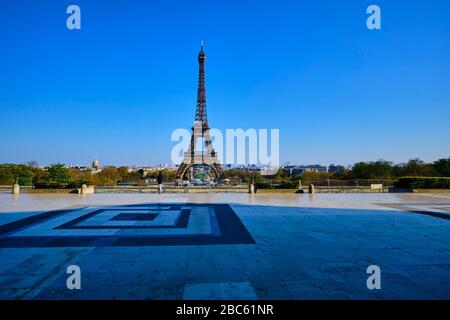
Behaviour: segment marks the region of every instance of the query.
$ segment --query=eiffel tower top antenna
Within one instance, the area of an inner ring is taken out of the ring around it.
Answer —
[[[201,49],[198,55],[199,69],[198,86],[197,99],[196,110],[195,123],[200,123],[204,131],[208,128],[208,123],[206,105],[206,95],[205,72],[205,65],[206,55],[203,49],[203,39],[201,42]]]

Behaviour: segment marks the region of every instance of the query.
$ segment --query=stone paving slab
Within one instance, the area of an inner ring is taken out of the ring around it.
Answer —
[[[226,282],[214,283],[208,282],[210,283],[202,283],[186,284],[183,294],[183,299],[188,300],[256,300],[257,298],[255,291],[252,285],[248,282]]]

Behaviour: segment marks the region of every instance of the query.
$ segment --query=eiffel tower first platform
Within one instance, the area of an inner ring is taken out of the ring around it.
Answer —
[[[184,158],[177,171],[176,179],[184,179],[187,172],[194,166],[206,166],[211,168],[215,175],[216,180],[219,180],[223,174],[223,169],[218,159],[217,154],[213,147],[210,135],[210,129],[208,123],[206,105],[205,67],[206,54],[203,50],[203,42],[198,56],[199,68],[198,90],[196,111],[194,125],[192,128],[191,140],[188,149],[184,154]],[[200,138],[204,143],[204,148],[201,150],[196,150]]]

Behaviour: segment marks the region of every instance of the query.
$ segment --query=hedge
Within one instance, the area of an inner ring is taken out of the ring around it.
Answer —
[[[34,184],[34,186],[35,188],[40,189],[59,189],[64,187],[61,183],[54,181],[39,181]]]
[[[255,183],[256,187],[259,189],[274,189],[274,187],[271,183],[267,182],[259,182],[259,181]]]
[[[255,184],[258,189],[296,189],[298,185],[298,182],[294,182],[286,181],[279,183],[275,184],[271,184],[270,182],[257,181]]]
[[[450,189],[450,177],[400,177],[394,185],[399,188],[418,189]]]
[[[33,186],[37,189],[79,189],[84,184],[88,184],[87,182],[83,180],[79,180],[71,181],[68,183],[60,183],[56,181],[42,180],[41,181],[37,181]]]

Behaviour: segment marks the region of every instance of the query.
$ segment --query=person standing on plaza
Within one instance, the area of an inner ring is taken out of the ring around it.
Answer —
[[[162,171],[160,171],[157,178],[158,188],[159,194],[162,194],[163,192],[163,183],[164,177]]]

